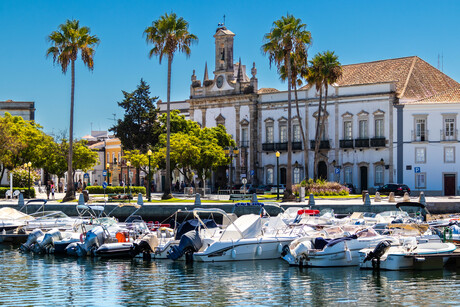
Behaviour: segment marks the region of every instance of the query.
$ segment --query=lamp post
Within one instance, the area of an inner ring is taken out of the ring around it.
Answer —
[[[230,195],[232,191],[232,168],[233,162],[232,164],[233,158],[233,156],[237,156],[239,154],[239,150],[238,147],[225,147],[224,152],[226,155],[230,157],[229,173],[229,177]]]
[[[129,194],[130,195],[131,194],[130,189],[130,175],[129,170],[131,163],[130,161],[127,161],[127,170],[128,182]],[[128,195],[129,200],[130,198]]]
[[[279,187],[280,183],[279,182],[279,162],[280,152],[278,151],[276,152],[277,164],[277,200],[279,200]]]
[[[151,183],[151,174],[150,170],[151,166],[151,159],[152,151],[149,149],[147,153],[148,157],[149,164],[148,173],[148,183],[147,192],[147,196],[149,203],[151,200],[151,193],[150,189]]]
[[[28,180],[28,197],[30,200],[30,168],[32,165],[32,163],[30,162],[26,163],[24,165],[25,168],[28,168],[29,175]]]
[[[106,165],[107,173],[107,184],[110,185],[110,171],[109,169],[110,165],[108,161]]]

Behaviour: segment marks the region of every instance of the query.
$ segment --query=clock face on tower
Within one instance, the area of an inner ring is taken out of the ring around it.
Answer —
[[[218,88],[220,88],[224,85],[223,84],[224,79],[222,75],[218,76],[218,77],[216,81],[216,84]]]

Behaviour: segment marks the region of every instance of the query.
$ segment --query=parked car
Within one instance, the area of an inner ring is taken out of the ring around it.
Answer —
[[[245,193],[247,194],[254,193],[250,191],[255,189],[255,187],[251,184],[244,184],[246,185],[241,185],[240,189],[240,193]]]
[[[253,192],[250,193],[264,194],[266,192],[270,192],[271,188],[271,186],[265,185],[260,185],[256,187]]]
[[[277,185],[273,185],[270,191],[272,194],[276,194],[278,190],[277,187]],[[280,194],[284,193],[285,187],[285,185],[284,184],[280,184],[279,187],[279,192]]]
[[[383,194],[388,195],[390,192],[394,192],[395,195],[402,196],[407,192],[410,196],[410,189],[407,185],[403,184],[385,184],[385,185],[377,189],[377,191],[381,194]]]

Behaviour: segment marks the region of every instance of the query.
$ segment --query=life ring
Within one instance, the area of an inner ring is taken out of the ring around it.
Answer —
[[[83,243],[86,236],[86,232],[84,232],[80,234],[80,242]]]

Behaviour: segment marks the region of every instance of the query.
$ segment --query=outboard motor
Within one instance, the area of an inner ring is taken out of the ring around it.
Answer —
[[[143,259],[146,260],[151,260],[151,252],[152,254],[157,246],[158,248],[159,242],[156,234],[151,233],[153,234],[148,234],[143,237],[143,238],[139,240],[139,242],[134,243],[134,250],[136,254],[143,253]]]
[[[384,240],[377,244],[377,245],[373,251],[368,253],[363,261],[364,263],[375,259],[378,261],[380,260],[380,259],[386,252],[391,246],[391,241],[387,240]]]
[[[76,252],[77,256],[82,257],[82,256],[86,256],[96,250],[100,245],[104,244],[107,238],[106,232],[104,230],[102,226],[97,226],[87,232],[86,237],[84,243],[77,243]]]
[[[60,231],[57,229],[52,229],[44,235],[44,237],[42,241],[34,245],[33,252],[39,254],[39,253],[48,252],[49,248],[54,246],[54,241],[57,241],[62,240],[62,236]]]
[[[20,250],[24,252],[29,251],[33,245],[34,244],[37,242],[38,238],[42,237],[44,234],[42,230],[40,229],[36,229],[30,233],[27,240],[24,244],[21,245]]]
[[[167,256],[169,259],[176,260],[185,254],[186,254],[186,261],[191,261],[193,260],[192,256],[194,252],[198,251],[202,246],[202,241],[199,235],[198,230],[193,230],[184,234],[181,238],[178,246],[171,246],[171,248],[168,252]]]
[[[66,254],[70,255],[71,256],[78,256],[77,251],[77,246],[82,243],[78,242],[73,242],[75,243],[70,243],[65,249]]]

